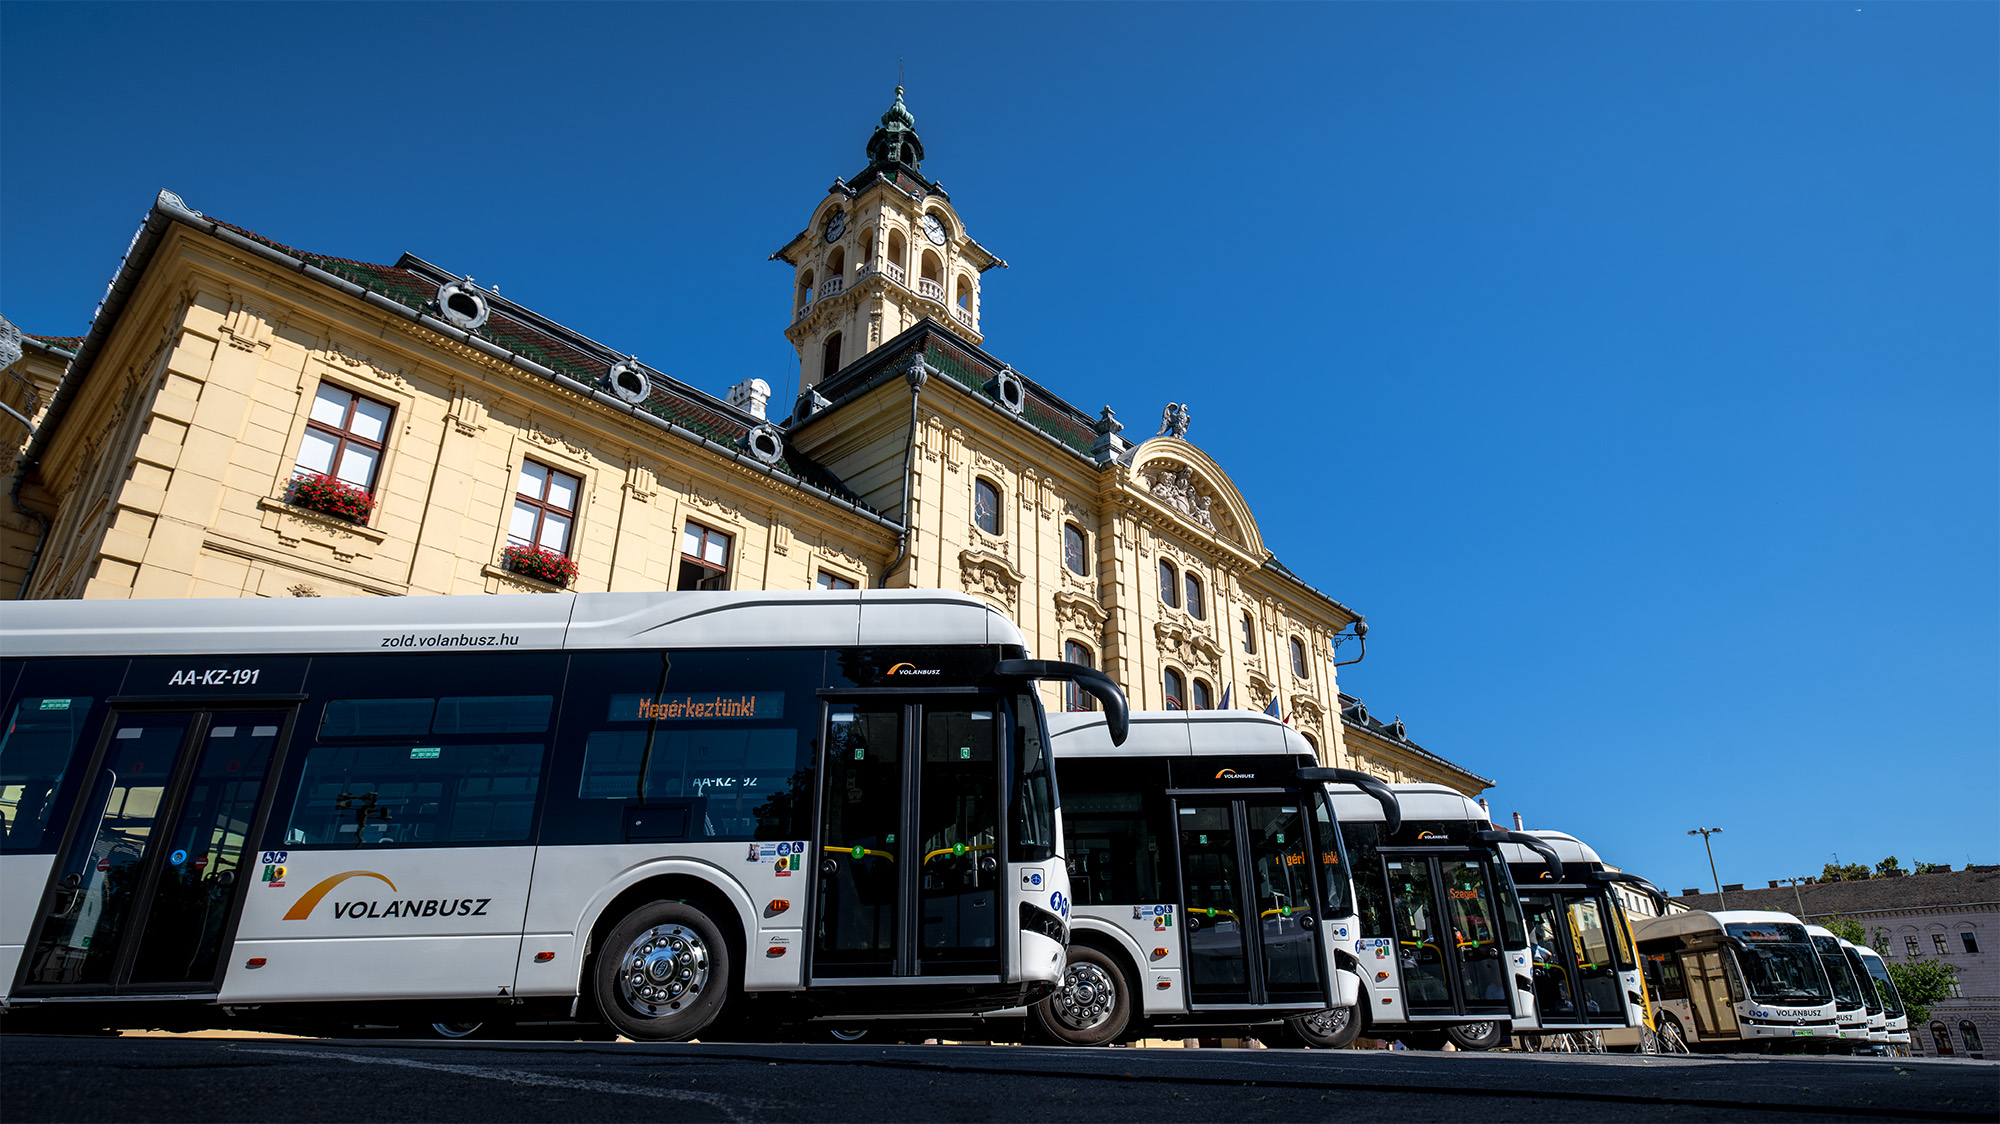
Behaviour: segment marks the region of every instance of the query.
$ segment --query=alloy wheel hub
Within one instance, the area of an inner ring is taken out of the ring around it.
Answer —
[[[1097,964],[1077,963],[1069,966],[1062,987],[1055,996],[1054,1010],[1062,1023],[1074,1030],[1089,1030],[1105,1022],[1110,1016],[1116,990],[1107,973]]]
[[[633,941],[624,954],[619,982],[622,997],[635,1011],[656,1016],[676,1011],[703,991],[708,983],[710,956],[705,943],[696,931],[676,923],[652,927]]]

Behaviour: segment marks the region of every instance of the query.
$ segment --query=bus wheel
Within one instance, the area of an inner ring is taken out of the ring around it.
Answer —
[[[872,1034],[872,1028],[865,1026],[830,1026],[825,1029],[825,1035],[833,1041],[843,1043],[857,1043],[865,1040]]]
[[[1290,1018],[1285,1021],[1290,1037],[1303,1047],[1317,1049],[1340,1049],[1348,1046],[1360,1035],[1360,1020],[1354,1007],[1339,1007]]]
[[[451,1040],[503,1037],[509,1029],[503,1024],[492,1020],[468,1019],[449,1019],[436,1021],[405,1024],[404,1031],[409,1037]]]
[[[1445,1031],[1446,1037],[1461,1049],[1471,1051],[1489,1051],[1501,1045],[1507,1040],[1510,1028],[1507,1022],[1494,1020],[1452,1026]]]
[[[1072,944],[1068,950],[1068,963],[1057,991],[1031,1007],[1032,1017],[1038,1028],[1063,1045],[1100,1046],[1119,1040],[1132,1019],[1132,995],[1122,972],[1109,956],[1091,947]]]
[[[731,973],[728,948],[716,923],[701,908],[681,902],[654,902],[636,909],[608,933],[593,972],[597,1004],[606,1021],[625,1036],[637,1040],[667,1041],[691,1039],[710,1024],[721,1011]]]

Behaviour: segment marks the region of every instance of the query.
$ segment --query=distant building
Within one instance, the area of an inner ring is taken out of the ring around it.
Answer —
[[[1724,888],[1729,909],[1773,910],[1791,913],[1815,924],[1835,916],[1858,922],[1870,933],[1871,943],[1892,964],[1935,958],[1957,967],[1957,995],[1933,1005],[1926,1026],[1911,1025],[1911,1052],[1928,1056],[1987,1056],[1986,1040],[2000,1034],[2000,958],[1994,945],[2000,941],[2000,864],[1939,873],[1839,882],[1788,884],[1774,881],[1762,889]],[[1720,908],[1716,895],[1696,893],[1673,899],[1691,909],[1712,910]]]

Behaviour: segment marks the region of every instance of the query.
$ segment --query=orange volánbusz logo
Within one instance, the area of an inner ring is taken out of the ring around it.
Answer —
[[[457,916],[485,916],[491,898],[429,899],[394,899],[385,903],[379,899],[356,899],[334,902],[334,918],[442,917]],[[339,873],[322,880],[306,891],[282,917],[287,921],[306,920],[334,888],[351,879],[362,877],[375,879],[387,885],[393,893],[401,893],[392,880],[378,872],[363,870],[352,870]]]
[[[1231,768],[1223,768],[1216,773],[1214,779],[1255,779],[1256,774],[1237,771]]]
[[[930,676],[941,676],[941,669],[919,669],[911,662],[900,662],[891,666],[886,673],[887,676],[909,675]]]

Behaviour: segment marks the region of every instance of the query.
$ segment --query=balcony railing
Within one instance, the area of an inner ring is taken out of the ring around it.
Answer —
[[[815,300],[824,300],[842,292],[843,280],[838,274],[823,279],[815,293]]]
[[[973,328],[973,319],[970,311],[961,306],[953,305],[951,309],[953,316],[962,324],[968,328]]]
[[[884,263],[884,270],[892,281],[900,285],[907,285],[906,270],[902,266],[892,262]]]
[[[802,297],[802,299],[795,312],[795,320],[803,318],[810,310],[813,304],[812,294],[809,292]]]
[[[927,278],[919,278],[917,285],[917,292],[921,296],[941,303],[945,303],[945,289],[941,282]]]

